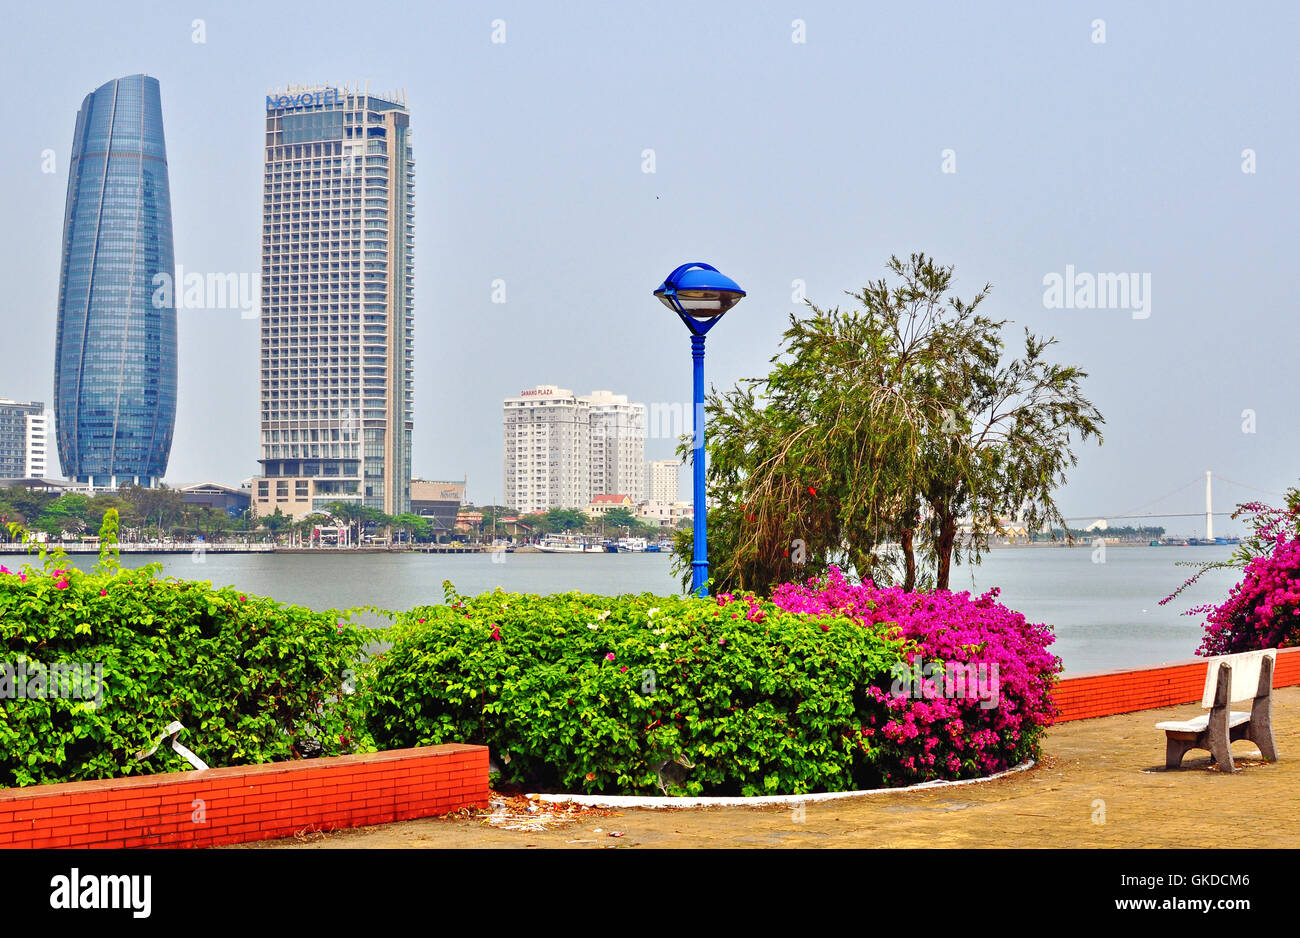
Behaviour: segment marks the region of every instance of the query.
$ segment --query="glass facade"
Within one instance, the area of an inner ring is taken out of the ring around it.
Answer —
[[[165,473],[174,430],[177,381],[177,330],[174,290],[161,288],[174,277],[172,223],[159,85],[157,79],[136,75],[107,82],[86,97],[76,119],[65,209],[56,342],[54,411],[59,455],[64,477],[106,488],[129,482],[153,486]]]

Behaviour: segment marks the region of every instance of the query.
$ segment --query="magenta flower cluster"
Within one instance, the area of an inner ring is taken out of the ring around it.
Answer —
[[[1247,564],[1242,581],[1233,587],[1227,599],[1217,606],[1204,606],[1189,610],[1189,614],[1208,612],[1203,641],[1197,653],[1204,656],[1228,654],[1267,648],[1300,646],[1300,540],[1278,533],[1271,554],[1257,556]]]
[[[936,779],[954,779],[994,773],[1036,756],[1042,729],[1050,724],[1057,713],[1050,693],[1062,663],[1047,648],[1055,639],[1049,626],[1028,623],[1024,616],[996,602],[997,589],[975,598],[967,592],[915,592],[848,582],[839,569],[832,567],[825,579],[810,579],[806,584],[786,583],[775,589],[771,601],[785,610],[815,615],[846,614],[866,627],[893,630],[906,641],[906,666],[910,675],[935,675],[934,664],[943,662],[937,674],[946,674],[949,664],[990,676],[993,694],[957,693],[946,679],[915,678],[902,682],[886,677],[864,691],[875,706],[868,708],[857,742],[864,755],[879,765],[887,785],[900,785]]]

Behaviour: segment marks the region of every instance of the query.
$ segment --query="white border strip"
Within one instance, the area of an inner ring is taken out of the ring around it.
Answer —
[[[904,787],[839,792],[745,797],[718,796],[684,797],[565,794],[528,794],[527,799],[553,803],[569,803],[602,808],[681,808],[773,806],[820,802],[873,795],[902,793],[960,786],[991,781],[1031,769],[1036,764],[1033,759],[1017,766],[989,776],[955,781],[937,780]]]

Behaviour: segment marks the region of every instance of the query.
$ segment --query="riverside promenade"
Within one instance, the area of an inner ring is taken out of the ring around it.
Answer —
[[[553,848],[962,847],[1053,847],[1210,848],[1238,845],[1245,830],[1253,847],[1300,847],[1300,686],[1274,689],[1274,726],[1280,761],[1263,763],[1254,744],[1243,740],[1232,745],[1239,771],[1229,776],[1209,766],[1209,753],[1191,752],[1179,771],[1164,771],[1165,736],[1153,724],[1198,713],[1196,703],[1060,723],[1048,730],[1041,762],[1031,770],[991,781],[946,788],[866,796],[789,808],[644,809],[579,813],[536,830],[508,830],[492,824],[490,810],[246,844],[244,848]],[[543,819],[553,807],[537,803]]]

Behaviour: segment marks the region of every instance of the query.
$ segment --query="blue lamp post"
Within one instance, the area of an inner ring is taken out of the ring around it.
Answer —
[[[677,267],[654,293],[664,305],[676,312],[691,333],[694,390],[693,489],[694,533],[692,572],[692,594],[701,597],[707,596],[708,572],[705,467],[704,373],[705,335],[731,307],[746,295],[737,283],[707,264],[696,262]]]

